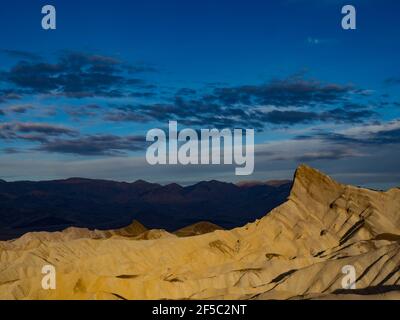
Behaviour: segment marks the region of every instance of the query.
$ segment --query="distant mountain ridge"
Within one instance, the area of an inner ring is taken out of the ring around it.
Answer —
[[[284,202],[289,194],[291,185],[290,181],[273,185],[262,183],[243,186],[214,180],[200,182],[186,187],[175,183],[164,185],[139,180],[131,183],[106,180],[95,180],[75,177],[70,179],[37,182],[25,181],[0,183],[0,239],[6,240],[18,237],[25,233],[35,231],[60,231],[70,227],[77,227],[93,229],[116,229],[127,225],[135,219],[152,229],[165,229],[171,232],[201,221],[207,221],[227,229],[237,227],[261,217],[267,212]]]

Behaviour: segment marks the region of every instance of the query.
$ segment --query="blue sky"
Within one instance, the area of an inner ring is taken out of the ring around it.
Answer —
[[[143,137],[150,128],[166,126],[169,120],[178,120],[185,127],[204,128],[243,127],[256,129],[256,171],[249,179],[289,178],[298,164],[304,162],[328,172],[343,182],[381,188],[399,185],[400,175],[396,159],[399,155],[400,65],[399,21],[400,5],[397,1],[351,1],[357,11],[357,30],[342,30],[341,25],[341,7],[349,2],[332,0],[232,1],[51,1],[57,10],[57,31],[41,30],[41,8],[47,1],[2,1],[0,15],[0,178],[11,180],[31,179],[38,180],[79,176],[133,181],[140,178],[153,181],[186,183],[214,178],[236,182],[232,169],[223,166],[150,168],[145,162]]]

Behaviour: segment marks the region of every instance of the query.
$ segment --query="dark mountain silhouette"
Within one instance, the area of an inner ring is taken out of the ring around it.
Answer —
[[[233,228],[262,217],[269,211],[284,202],[289,194],[291,183],[269,184],[263,183],[242,186],[213,180],[200,182],[194,185],[185,187],[175,184],[162,185],[141,180],[131,183],[75,178],[64,180],[32,182],[27,181],[15,182],[0,182],[0,239],[10,239],[32,231],[58,231],[71,226],[102,229],[113,229],[125,226],[135,219],[152,229],[165,229],[172,232],[200,221],[208,221],[224,228]]]

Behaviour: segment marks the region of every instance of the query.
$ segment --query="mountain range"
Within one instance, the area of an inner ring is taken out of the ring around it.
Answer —
[[[69,227],[76,227],[94,229],[116,229],[128,225],[134,220],[138,220],[150,229],[163,229],[172,232],[201,221],[207,221],[226,229],[234,228],[261,217],[268,211],[284,202],[289,194],[292,181],[253,182],[237,184],[215,181],[205,181],[189,186],[174,184],[162,185],[141,180],[132,183],[76,178],[64,180],[33,182],[28,181],[14,182],[0,181],[0,240],[9,240],[33,231],[60,231]]]

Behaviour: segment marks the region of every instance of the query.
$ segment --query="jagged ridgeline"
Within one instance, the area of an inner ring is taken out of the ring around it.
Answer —
[[[148,230],[137,222],[124,229],[109,231],[85,231],[82,235],[78,229],[70,229],[60,233],[28,234],[16,241],[0,242],[0,298],[8,299],[238,299],[371,298],[400,299],[400,189],[391,189],[384,193],[340,184],[323,174],[306,166],[300,166],[296,172],[293,186],[287,201],[261,219],[230,231],[212,230],[216,226],[204,224],[181,230],[176,235],[163,230]],[[44,264],[52,264],[57,272],[57,290],[43,290],[41,286],[42,275],[41,271]],[[344,290],[342,284],[343,275],[342,270],[344,266],[353,266],[356,274],[356,290]],[[207,230],[206,234],[192,236],[202,230]]]

